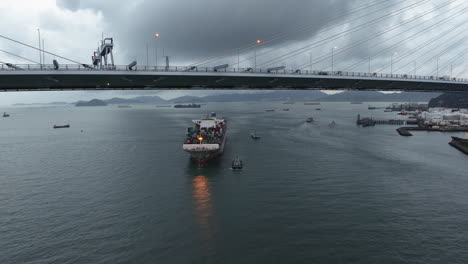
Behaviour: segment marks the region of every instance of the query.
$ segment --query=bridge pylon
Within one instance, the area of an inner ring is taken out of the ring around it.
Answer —
[[[98,47],[96,51],[92,57],[93,66],[96,68],[103,69],[115,69],[115,67],[113,55],[113,38],[106,38],[101,41],[101,45],[99,46]]]

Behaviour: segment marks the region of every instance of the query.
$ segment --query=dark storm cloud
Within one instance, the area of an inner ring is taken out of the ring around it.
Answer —
[[[64,9],[75,10],[90,10],[102,16],[102,23],[97,23],[96,27],[102,29],[105,35],[114,37],[116,45],[115,53],[117,62],[121,64],[137,59],[140,65],[146,63],[146,44],[149,44],[149,64],[154,65],[155,32],[162,34],[157,43],[159,50],[159,65],[162,65],[162,47],[171,58],[171,65],[185,65],[203,59],[221,54],[225,51],[252,44],[258,39],[265,40],[277,34],[292,33],[282,40],[259,46],[257,60],[261,63],[303,46],[381,17],[385,18],[343,37],[331,41],[312,49],[304,49],[299,55],[272,62],[272,66],[284,65],[293,68],[309,64],[309,53],[315,58],[330,56],[332,46],[338,46],[335,55],[337,68],[343,69],[358,62],[358,67],[350,70],[357,71],[367,71],[367,62],[359,63],[371,56],[373,68],[378,69],[389,66],[390,58],[393,52],[392,46],[408,34],[399,36],[405,29],[423,21],[421,19],[405,25],[348,50],[346,48],[384,31],[420,13],[447,2],[443,0],[426,1],[418,0],[409,1],[395,0],[378,1],[338,0],[326,1],[310,0],[306,1],[260,0],[217,1],[213,0],[181,0],[133,1],[57,0],[58,6]],[[428,51],[419,55],[406,52],[428,39],[432,34],[425,34],[424,36],[400,46],[396,50],[409,61],[415,60],[422,56],[430,58],[434,52]],[[326,58],[313,65],[315,70],[330,70],[330,59]],[[252,65],[253,50],[249,50],[241,55],[241,60],[246,59],[242,66],[247,67]],[[376,2],[380,3],[347,16],[341,15],[357,8]],[[214,63],[232,63],[237,60],[234,56]],[[434,16],[448,10],[448,5],[430,15]],[[260,53],[271,49],[278,49],[265,56]],[[432,21],[418,29],[412,29],[413,33],[431,24]],[[296,31],[305,26],[310,26],[307,31]],[[322,31],[336,25],[332,30]],[[405,67],[401,72],[409,72]],[[395,15],[389,15],[393,12],[400,12]],[[405,8],[405,12],[398,11]],[[458,1],[456,5],[464,2]]]
[[[354,0],[306,1],[262,0],[253,1],[244,0],[230,1],[208,0],[142,1],[129,5],[128,1],[109,1],[107,5],[88,0],[76,1],[61,0],[59,5],[63,8],[89,8],[101,11],[106,22],[105,32],[114,36],[119,46],[125,48],[125,54],[129,57],[133,57],[135,53],[141,55],[147,42],[154,46],[154,36],[156,32],[160,33],[159,47],[164,47],[168,54],[175,56],[177,60],[184,60],[208,56],[251,43],[258,39],[265,39],[280,33],[291,32],[305,25],[311,25],[310,30],[301,34],[293,35],[288,38],[288,42],[298,42],[311,38],[322,28],[327,25],[325,21],[340,14],[344,13],[360,1]]]

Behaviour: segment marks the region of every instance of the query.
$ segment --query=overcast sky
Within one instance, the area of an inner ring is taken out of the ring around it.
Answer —
[[[292,1],[276,0],[146,0],[0,0],[0,15],[2,19],[0,34],[36,46],[38,45],[38,28],[45,43],[45,49],[68,58],[84,63],[90,63],[90,58],[102,35],[114,38],[115,46],[114,53],[116,64],[127,64],[136,59],[139,65],[145,65],[147,61],[146,45],[149,46],[148,64],[154,65],[156,60],[155,52],[157,48],[158,65],[162,64],[164,55],[170,56],[171,65],[186,65],[202,61],[211,57],[222,57],[203,66],[228,63],[232,65],[238,61],[236,53],[225,52],[253,45],[258,38],[264,43],[240,52],[241,67],[253,66],[254,49],[257,54],[257,63],[262,66],[281,66],[310,69],[309,63],[312,58],[314,70],[330,70],[333,46],[335,70],[368,71],[370,57],[371,71],[389,72],[393,54],[394,72],[413,74],[416,67],[417,74],[435,74],[438,57],[440,75],[449,75],[451,65],[453,76],[465,77],[464,56],[467,47],[468,36],[466,32],[468,13],[468,0],[296,0]],[[23,102],[72,101],[78,99],[105,98],[113,95],[132,96],[136,92],[70,92],[56,93],[0,93],[0,104]],[[0,38],[0,49],[4,50],[34,61],[39,61],[39,55],[36,51]],[[22,64],[29,62],[0,51],[0,61]],[[172,97],[181,93],[163,92],[164,97]],[[53,58],[46,55],[46,63],[50,63]],[[160,38],[156,40],[154,33],[160,33]],[[287,54],[301,48],[300,52]],[[71,62],[59,60],[62,64]]]

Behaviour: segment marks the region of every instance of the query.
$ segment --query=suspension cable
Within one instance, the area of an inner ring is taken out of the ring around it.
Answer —
[[[423,62],[422,64],[415,68],[415,70],[419,70],[429,62],[435,58],[437,58],[449,50],[453,47],[461,43],[468,38],[468,35],[464,37],[443,50],[444,51],[439,52],[436,56],[430,58]],[[405,56],[396,60],[395,63],[397,63],[407,57],[413,54],[409,54]],[[420,50],[425,47],[431,44],[433,44],[433,42],[428,42],[428,43],[422,46],[423,47],[418,47],[418,50]],[[404,68],[410,64],[412,62],[410,62],[406,64],[401,68]],[[389,65],[378,70],[380,71],[389,67]]]
[[[28,59],[18,55],[12,53],[4,50],[2,49],[0,49],[0,51],[8,54],[22,59],[36,64],[40,64],[38,62]]]
[[[83,65],[83,64],[77,61],[61,56],[57,54],[52,53],[35,47],[20,41],[15,40],[11,38],[1,35],[0,36],[0,37],[5,39],[16,43],[22,45],[36,50],[41,51],[48,54],[65,60],[68,61],[78,64]]]
[[[349,35],[354,32],[361,29],[374,24],[386,18],[391,17],[398,14],[413,8],[424,3],[428,2],[430,0],[422,0],[408,6],[391,13],[372,20],[339,33],[326,38],[307,45],[277,57],[269,60],[261,64],[260,63],[260,67],[264,65],[269,65],[283,60],[289,58],[296,56],[302,53],[311,48],[316,47],[345,36]],[[457,0],[451,0],[452,2]]]
[[[400,4],[405,2],[405,0],[393,4],[374,11],[365,14],[355,18],[351,20],[345,21],[343,23],[332,26],[329,27],[319,31],[315,34],[321,34],[331,30],[345,25],[352,22],[357,21],[367,16],[369,16],[373,14],[379,13],[384,10],[388,9],[390,7],[396,6]],[[258,57],[271,53],[280,49],[282,48],[278,47],[277,48],[273,48],[269,50],[259,54],[256,56]],[[233,64],[234,65],[240,64],[253,58],[252,56]]]
[[[446,22],[463,14],[468,10],[468,8],[466,8],[460,11],[459,11],[440,21],[439,21],[432,25],[405,39],[394,44],[390,47],[384,49],[373,55],[372,58],[394,49],[411,40],[420,36],[424,33],[434,28],[438,27],[442,25]],[[434,38],[427,42],[431,43],[435,40],[452,32],[452,30],[456,29],[465,24],[467,22],[463,21],[462,22],[453,27],[438,35]],[[364,59],[342,70],[345,71],[349,71],[354,68],[365,63],[368,59]],[[424,24],[429,20],[428,20],[401,33],[405,33],[412,29]],[[396,35],[378,44],[381,44],[391,39],[400,36]],[[430,20],[443,14],[442,12],[441,14],[437,15]],[[458,8],[460,5],[454,8]]]
[[[338,55],[352,49],[380,36],[390,32],[404,25],[416,20],[433,12],[438,9],[433,9],[421,14],[406,21],[400,23],[390,28],[383,31],[383,32],[372,35],[371,37],[364,40],[356,43],[348,47],[343,48],[334,54]],[[299,69],[303,69],[310,66],[325,60],[331,57],[333,55],[324,55],[316,61],[312,63],[307,63],[299,67]],[[411,37],[399,42],[400,46],[403,43],[408,41],[416,36],[420,35],[423,32],[419,32]],[[430,20],[427,20],[402,32],[404,33],[419,26],[424,24]],[[396,35],[383,41],[378,44],[379,45],[394,38],[400,35]],[[467,11],[468,7],[458,12],[458,13],[462,13],[462,11]],[[426,29],[422,31],[424,31],[428,30],[437,24],[437,23]],[[430,18],[433,19],[441,15],[440,14]]]
[[[214,57],[194,63],[187,67],[194,66],[198,66],[213,62],[226,57],[232,56],[234,53],[247,50],[252,48],[259,44],[253,44],[249,43],[249,44],[243,46],[235,49],[227,50],[222,56]],[[348,12],[345,12],[330,19],[324,21],[324,23],[328,23],[338,19],[342,19],[344,16],[348,16],[350,15],[366,9],[389,1],[390,0],[378,0],[380,1],[375,1],[365,5],[360,6]],[[276,40],[285,38],[285,37],[297,32],[307,31],[315,26],[315,24],[311,25],[307,25],[303,27],[291,32],[287,32],[279,33],[273,36],[266,40],[262,41],[262,45],[272,42]],[[404,2],[404,0],[400,2],[398,3]],[[349,21],[345,22],[349,24]],[[370,14],[366,14],[366,16]],[[331,28],[327,29],[328,30]]]

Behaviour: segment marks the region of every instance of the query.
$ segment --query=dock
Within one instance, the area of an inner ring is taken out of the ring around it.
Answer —
[[[407,124],[408,120],[391,119],[389,120],[375,120],[371,118],[365,117],[367,118],[361,118],[361,116],[359,114],[357,118],[356,124],[365,127],[371,126],[375,126],[376,124],[381,125],[403,125]]]
[[[468,127],[439,127],[435,128],[431,127],[401,127],[395,130],[402,136],[411,136],[413,135],[409,132],[412,131],[419,131],[438,132],[468,132]]]
[[[452,141],[448,144],[455,148],[459,150],[465,154],[468,155],[468,139],[464,139],[456,137],[452,137]]]

